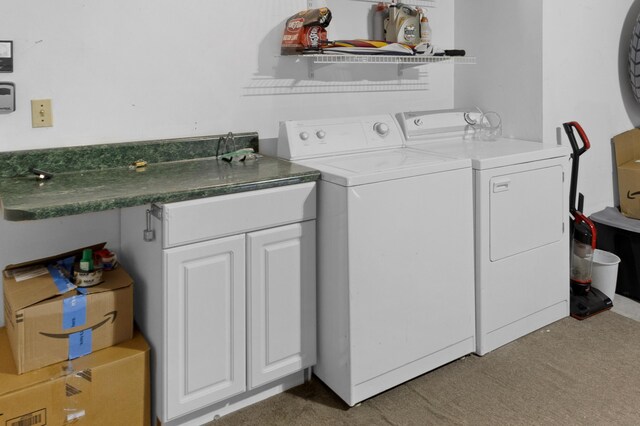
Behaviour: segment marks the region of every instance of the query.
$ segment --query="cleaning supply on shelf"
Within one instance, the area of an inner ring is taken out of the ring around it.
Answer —
[[[432,31],[430,26],[429,21],[426,15],[426,9],[421,8],[420,13],[421,16],[420,21],[420,39],[421,43],[432,43]]]
[[[414,46],[420,42],[420,20],[418,8],[404,4],[392,2],[389,6],[389,17],[387,21],[385,37],[387,42],[397,42],[407,44]]]
[[[397,30],[396,26],[397,8],[397,4],[396,0],[392,0],[388,7],[388,14],[384,20],[384,40],[392,43],[397,41]]]
[[[374,6],[373,15],[373,23],[372,21],[373,35],[372,33],[373,40],[385,41],[385,32],[384,28],[385,24],[385,20],[388,19],[389,13],[389,9],[387,5],[383,2],[379,2]]]
[[[311,9],[302,11],[294,15],[287,20],[281,44],[281,55],[292,55],[307,52],[319,51],[323,44],[327,43],[327,33],[326,29],[330,23],[332,18],[331,12],[327,7],[316,9]]]

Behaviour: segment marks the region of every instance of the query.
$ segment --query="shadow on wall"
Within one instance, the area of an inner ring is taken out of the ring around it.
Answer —
[[[632,93],[629,75],[629,50],[634,26],[640,14],[640,0],[635,0],[630,9],[625,19],[621,32],[619,48],[619,78],[621,94],[627,115],[632,123],[635,127],[640,127],[640,103],[635,100]]]

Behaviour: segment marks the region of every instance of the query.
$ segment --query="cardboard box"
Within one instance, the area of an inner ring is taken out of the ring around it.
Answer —
[[[79,256],[83,249],[48,258],[6,267],[4,277],[5,323],[18,372],[22,373],[65,360],[76,358],[130,339],[133,331],[133,296],[132,279],[122,267],[103,272],[103,283],[87,288],[77,288],[68,281],[64,281],[55,267],[45,268],[41,265],[50,265],[57,260]],[[24,275],[15,272],[34,269],[45,274],[22,280]]]
[[[0,328],[0,426],[25,425],[33,426],[48,425],[65,425],[70,423],[81,425],[150,425],[149,347],[142,335],[136,331],[133,339],[75,360],[59,363],[18,376],[9,346],[6,328]]]
[[[613,137],[618,177],[618,186],[621,212],[626,216],[632,218],[640,219],[640,129],[633,129]]]

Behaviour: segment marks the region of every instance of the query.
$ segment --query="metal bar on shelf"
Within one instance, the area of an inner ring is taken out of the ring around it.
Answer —
[[[446,56],[408,56],[386,55],[344,55],[322,54],[314,54],[312,55],[306,55],[309,59],[315,63],[330,63],[335,64],[346,63],[350,64],[369,63],[408,64],[421,64],[445,62],[451,62],[457,64],[476,64],[476,58],[459,56],[454,57]]]

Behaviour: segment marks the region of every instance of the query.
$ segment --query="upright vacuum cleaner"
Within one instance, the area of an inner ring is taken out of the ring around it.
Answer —
[[[579,157],[590,148],[590,143],[582,127],[575,121],[562,124],[569,139],[573,153],[570,188],[570,197],[571,231],[572,239],[571,244],[570,277],[570,313],[572,317],[582,320],[601,312],[610,309],[613,305],[611,299],[599,290],[591,286],[593,255],[596,248],[596,228],[592,221],[582,213],[584,202],[584,194],[579,194],[577,207],[576,198],[579,164]],[[582,142],[583,147],[579,148],[572,129],[576,129]]]

